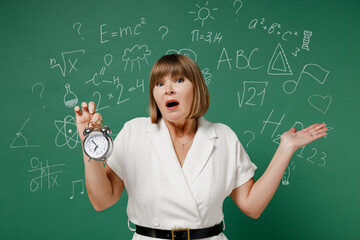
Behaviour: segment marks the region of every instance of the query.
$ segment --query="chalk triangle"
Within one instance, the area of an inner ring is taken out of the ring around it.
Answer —
[[[280,44],[279,42],[270,60],[268,67],[268,74],[271,75],[293,75],[289,64],[286,57],[285,53],[282,48]]]

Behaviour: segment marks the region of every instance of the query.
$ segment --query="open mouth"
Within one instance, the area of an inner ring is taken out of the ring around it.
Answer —
[[[175,100],[170,100],[165,103],[167,104],[165,104],[168,109],[174,109],[178,107],[179,106],[179,102]]]

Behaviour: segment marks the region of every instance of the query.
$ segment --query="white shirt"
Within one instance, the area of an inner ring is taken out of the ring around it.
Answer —
[[[198,122],[198,128],[191,147],[187,154],[182,168],[179,163],[167,128],[163,119],[157,124],[152,124],[150,118],[136,118],[126,123],[114,141],[114,150],[107,163],[112,170],[123,180],[128,196],[127,214],[130,221],[135,224],[147,227],[168,230],[181,227],[193,229],[210,227],[221,222],[223,218],[222,206],[225,199],[236,188],[245,183],[253,177],[256,167],[249,158],[234,132],[224,124],[211,123],[201,117]],[[145,237],[135,233],[133,239],[155,239]],[[226,239],[224,233],[209,239]]]

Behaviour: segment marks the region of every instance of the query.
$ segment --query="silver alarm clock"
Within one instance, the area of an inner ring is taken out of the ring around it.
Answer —
[[[102,161],[106,162],[107,158],[111,155],[113,148],[113,141],[111,137],[110,138],[111,130],[107,127],[109,126],[104,126],[100,129],[86,128],[83,133],[85,137],[83,144],[83,148],[86,155],[89,156],[89,161],[92,159],[98,161]]]

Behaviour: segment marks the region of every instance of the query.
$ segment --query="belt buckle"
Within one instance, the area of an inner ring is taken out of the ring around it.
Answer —
[[[177,240],[176,232],[182,231],[183,232],[187,232],[187,238],[183,240],[190,240],[190,232],[189,228],[175,228],[171,230],[172,238],[172,240]]]

